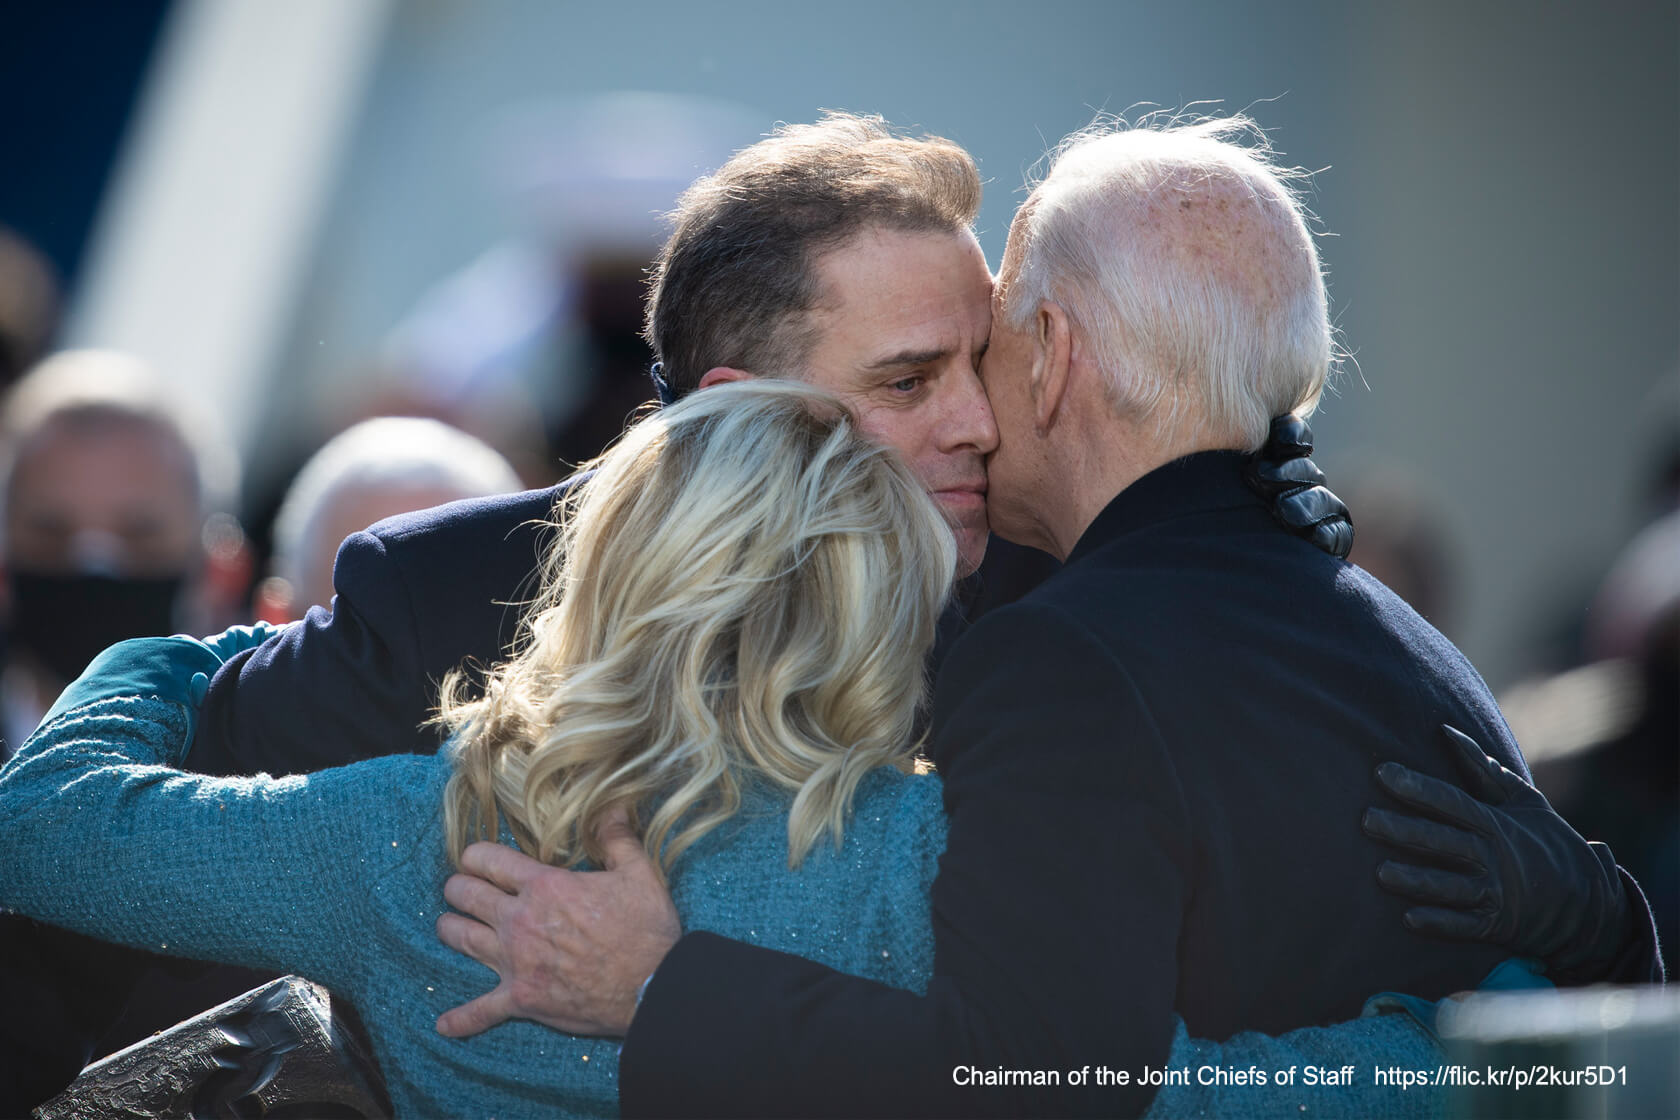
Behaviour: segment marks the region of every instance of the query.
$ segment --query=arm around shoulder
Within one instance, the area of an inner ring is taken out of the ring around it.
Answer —
[[[234,656],[211,678],[187,763],[197,772],[226,775],[312,772],[376,755],[437,748],[437,736],[420,730],[436,698],[418,659],[415,607],[398,563],[390,559],[384,539],[364,531],[345,540],[333,574],[339,592],[331,612],[318,608],[259,647]]]
[[[1065,1083],[1065,1070],[1100,1061],[1161,1065],[1171,1047],[1175,947],[1183,894],[1182,806],[1140,699],[1106,651],[1060,612],[1016,606],[989,614],[955,648],[940,680],[935,746],[950,816],[949,841],[931,897],[936,970],[924,997],[840,974],[807,961],[700,933],[685,935],[655,975],[627,1036],[620,1069],[623,1114],[844,1115],[1139,1114],[1154,1090],[1140,1085],[1076,1088]],[[1139,787],[1156,792],[1137,802]]]

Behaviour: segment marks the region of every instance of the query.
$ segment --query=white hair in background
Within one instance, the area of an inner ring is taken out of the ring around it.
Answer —
[[[388,417],[362,421],[334,437],[308,460],[290,485],[276,516],[273,534],[274,571],[300,591],[317,581],[309,567],[328,545],[335,548],[339,542],[321,540],[337,501],[352,494],[376,491],[438,491],[447,495],[446,500],[486,496],[522,490],[522,483],[507,460],[486,442],[432,418]]]
[[[1014,326],[1025,326],[1043,300],[1057,302],[1083,332],[1109,382],[1112,403],[1126,416],[1155,418],[1158,431],[1175,431],[1185,420],[1256,450],[1265,442],[1271,417],[1288,411],[1307,416],[1318,403],[1333,356],[1324,279],[1305,210],[1295,190],[1308,173],[1279,165],[1263,131],[1247,116],[1156,124],[1153,114],[1134,125],[1103,123],[1069,137],[1048,157],[1049,169],[1018,214],[1005,267],[1005,315]],[[1208,223],[1221,225],[1210,239]]]

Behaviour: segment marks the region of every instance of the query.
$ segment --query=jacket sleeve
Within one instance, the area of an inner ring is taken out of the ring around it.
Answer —
[[[305,621],[254,651],[230,659],[209,684],[187,766],[207,774],[303,773],[386,754],[434,752],[442,742],[442,731],[429,725],[445,674],[468,661],[487,666],[497,662],[517,633],[522,604],[534,590],[549,516],[563,487],[468,501],[392,518],[345,540],[333,570],[336,594],[333,610],[312,609]]]
[[[218,775],[306,773],[378,755],[434,750],[442,738],[422,727],[437,699],[420,661],[421,645],[414,601],[402,566],[390,559],[384,539],[366,531],[350,536],[340,548],[334,574],[337,595],[331,612],[313,606],[305,619],[259,647],[230,659],[212,678],[186,764],[197,772]]]
[[[1625,869],[1616,864],[1615,871],[1622,885],[1630,913],[1628,934],[1617,957],[1602,974],[1579,976],[1566,975],[1554,978],[1561,984],[1613,983],[1618,984],[1663,984],[1666,980],[1666,971],[1658,943],[1654,913],[1641,887]]]
[[[1141,1114],[1154,1091],[1140,1084],[1070,1087],[1066,1071],[1098,1063],[1135,1070],[1164,1063],[1172,1041],[1177,942],[1188,877],[1186,809],[1146,709],[1122,669],[1080,626],[1049,608],[1016,604],[984,618],[953,650],[939,683],[933,753],[944,777],[950,836],[931,895],[936,967],[925,997],[896,991],[799,960],[700,933],[684,937],[655,974],[628,1034],[621,1060],[620,1100],[623,1115],[828,1115]],[[1058,1074],[1061,1084],[977,1085],[999,1070]]]
[[[286,778],[216,778],[177,771],[187,725],[182,704],[154,696],[95,699],[44,724],[0,775],[0,904],[43,921],[136,948],[282,971],[298,970],[332,987],[360,974],[368,864],[387,844],[412,843],[412,825],[391,808],[390,791],[401,765],[432,765],[424,759],[380,759],[361,767]]]

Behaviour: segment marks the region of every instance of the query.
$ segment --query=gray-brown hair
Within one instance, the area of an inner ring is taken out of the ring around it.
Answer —
[[[909,138],[893,131],[880,117],[830,113],[814,125],[782,125],[769,137],[739,152],[716,172],[697,181],[677,201],[673,232],[655,261],[644,334],[676,396],[693,390],[708,369],[725,365],[763,376],[785,376],[800,367],[814,339],[806,315],[820,297],[814,269],[817,258],[866,228],[877,226],[908,232],[959,231],[970,228],[978,209],[982,186],[972,158],[955,143],[936,137]]]

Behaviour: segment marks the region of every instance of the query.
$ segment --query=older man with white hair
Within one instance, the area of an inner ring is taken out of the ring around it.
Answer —
[[[483,440],[433,418],[381,417],[363,421],[334,436],[303,465],[290,485],[275,517],[272,575],[258,587],[254,607],[259,619],[278,624],[300,618],[312,605],[329,608],[334,595],[332,573],[338,546],[349,536],[389,517],[458,501],[521,491],[522,482],[508,460]]]
[[[949,653],[938,684],[931,756],[944,777],[950,836],[932,895],[936,974],[922,998],[701,932],[684,935],[664,956],[626,966],[611,893],[639,891],[633,843],[605,876],[531,870],[518,856],[485,846],[506,898],[450,891],[501,934],[546,913],[547,975],[532,975],[481,942],[524,1014],[575,1032],[628,1030],[619,1073],[624,1115],[1141,1113],[1163,1081],[1177,1013],[1197,1038],[1283,1031],[1355,1018],[1371,994],[1397,990],[1433,1000],[1477,985],[1509,949],[1416,937],[1373,876],[1384,849],[1346,834],[1376,792],[1371,773],[1409,795],[1451,767],[1463,739],[1435,748],[1448,723],[1484,743],[1518,791],[1527,769],[1484,683],[1458,651],[1377,580],[1284,528],[1251,484],[1272,416],[1312,412],[1333,357],[1321,264],[1300,206],[1258,128],[1242,118],[1157,128],[1097,129],[1067,142],[1014,221],[994,300],[991,344],[981,372],[999,425],[987,500],[994,530],[1057,555],[1065,567],[1022,601],[987,614]],[[1580,906],[1522,915],[1514,941],[1560,970],[1617,957],[1632,923],[1615,866],[1585,855]],[[611,1006],[609,974],[653,966],[633,1011]],[[1516,830],[1502,837],[1529,854],[1563,852]],[[1426,839],[1389,819],[1387,839]],[[1514,875],[1504,902],[1513,909],[1526,878]],[[1384,885],[1419,884],[1390,865]],[[1470,890],[1437,901],[1471,906]],[[1228,1079],[1272,1072],[1219,1070]]]

